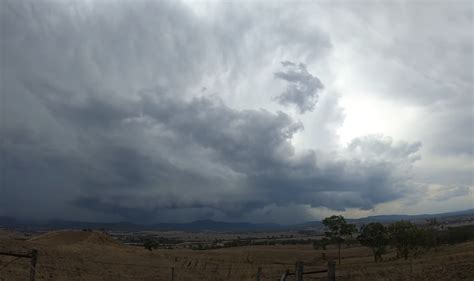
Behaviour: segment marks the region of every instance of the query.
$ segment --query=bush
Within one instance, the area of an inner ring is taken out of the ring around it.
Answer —
[[[314,240],[312,244],[313,244],[313,248],[316,250],[320,250],[321,249],[326,250],[327,245],[331,244],[330,243],[329,239],[325,238],[320,239],[322,240]]]
[[[385,252],[385,248],[388,244],[390,238],[386,227],[380,223],[374,222],[367,225],[363,225],[360,230],[360,234],[358,237],[359,242],[364,246],[371,248],[372,252],[374,256],[374,261],[376,262],[382,259],[382,256]]]
[[[449,227],[447,230],[438,232],[438,242],[441,244],[451,244],[460,243],[468,241],[474,240],[474,225],[470,225],[466,226],[454,227]]]
[[[153,240],[148,240],[144,242],[143,246],[150,251],[154,250],[152,249],[157,249],[159,247],[159,243]]]
[[[388,231],[390,236],[390,245],[397,249],[397,257],[403,256],[407,260],[411,253],[414,257],[423,249],[428,249],[436,245],[436,238],[433,234],[433,232],[427,229],[418,228],[415,224],[407,221],[399,221],[392,224],[388,227]]]

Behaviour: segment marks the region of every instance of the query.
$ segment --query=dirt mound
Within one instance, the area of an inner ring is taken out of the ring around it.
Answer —
[[[30,239],[31,242],[40,243],[38,244],[58,245],[88,244],[106,246],[120,246],[121,244],[108,235],[100,232],[90,231],[75,231],[69,230],[67,231],[59,231],[49,232],[45,234]]]

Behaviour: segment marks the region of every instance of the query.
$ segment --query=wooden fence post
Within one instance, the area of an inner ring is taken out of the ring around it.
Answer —
[[[303,281],[303,278],[304,266],[303,262],[300,261],[296,263],[295,268],[295,272],[296,280],[299,281]]]
[[[172,267],[171,270],[171,281],[174,281],[174,267]]]
[[[334,281],[336,280],[336,276],[335,272],[336,262],[332,260],[328,262],[328,281]]]
[[[256,277],[256,281],[261,281],[261,277],[262,269],[261,267],[258,267]]]
[[[35,281],[36,265],[37,261],[38,251],[35,249],[33,249],[31,255],[31,260],[30,277],[30,281]]]
[[[286,270],[285,273],[284,272],[280,279],[280,281],[286,281],[286,279],[289,274],[289,270]]]

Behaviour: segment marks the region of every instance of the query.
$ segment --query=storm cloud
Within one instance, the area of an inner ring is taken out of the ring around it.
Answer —
[[[282,63],[284,70],[275,73],[275,78],[283,80],[288,83],[286,90],[275,98],[281,105],[295,105],[301,113],[314,110],[314,107],[318,100],[318,92],[324,88],[323,84],[319,79],[308,72],[306,66],[302,63],[296,64],[290,61],[286,61]]]
[[[165,90],[144,91],[136,102],[121,102],[96,99],[94,95],[82,95],[83,101],[77,103],[59,92],[53,93],[49,87],[50,92],[41,101],[59,124],[78,134],[74,138],[76,143],[73,151],[60,147],[48,138],[60,137],[52,134],[45,139],[36,138],[30,130],[2,131],[3,144],[2,151],[7,164],[3,169],[6,173],[7,193],[35,204],[36,192],[66,196],[65,202],[79,207],[117,214],[133,219],[150,217],[159,209],[209,208],[233,217],[269,205],[307,204],[341,210],[347,207],[367,209],[378,203],[399,198],[408,187],[403,169],[409,169],[418,148],[417,144],[394,144],[389,140],[372,137],[355,140],[347,149],[354,157],[346,153],[336,161],[322,155],[318,162],[318,152],[310,150],[297,151],[290,141],[296,132],[303,129],[301,123],[294,121],[284,112],[271,113],[265,110],[233,110],[217,98],[201,97],[185,101],[168,94]],[[29,174],[26,179],[21,174]]]
[[[436,102],[428,95],[415,103],[428,106],[424,109],[433,113],[422,138],[403,139],[376,134],[355,137],[346,144],[338,144],[338,130],[347,120],[341,100],[347,94],[336,87],[339,73],[329,66],[339,31],[326,30],[325,22],[301,21],[293,15],[299,11],[273,5],[247,4],[235,9],[225,4],[215,4],[205,12],[203,7],[181,3],[144,1],[71,2],[23,1],[1,1],[1,91],[0,162],[1,178],[0,215],[42,219],[59,218],[91,220],[125,220],[141,222],[186,221],[197,219],[276,221],[294,220],[290,214],[282,220],[279,213],[295,213],[303,220],[313,218],[307,210],[324,208],[341,212],[353,209],[365,211],[409,197],[423,196],[422,190],[433,192],[433,200],[447,199],[467,193],[473,184],[466,167],[454,169],[465,178],[462,182],[442,183],[446,176],[439,180],[435,189],[428,171],[433,162],[424,162],[423,151],[428,151],[427,160],[442,155],[472,155],[472,136],[459,129],[472,127],[472,112],[463,100],[464,95]],[[440,136],[448,132],[454,140],[445,146]],[[456,108],[465,108],[462,114],[450,114]],[[287,111],[287,106],[295,107],[298,112]],[[444,105],[449,103],[454,107],[446,111]]]

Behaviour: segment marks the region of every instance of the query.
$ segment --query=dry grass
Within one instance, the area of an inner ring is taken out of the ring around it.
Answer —
[[[0,236],[0,251],[28,252],[35,247],[39,252],[37,271],[38,280],[170,280],[172,266],[175,270],[175,280],[254,280],[258,266],[263,268],[263,280],[275,280],[287,269],[293,271],[295,262],[300,260],[305,262],[305,270],[325,269],[327,261],[322,258],[323,251],[328,258],[335,258],[337,254],[336,249],[331,248],[326,251],[315,250],[310,246],[254,246],[201,251],[196,251],[185,249],[148,251],[140,247],[126,246],[117,243],[109,237],[95,232],[69,232],[50,233],[27,241],[13,240],[11,236],[6,235]],[[392,258],[395,254],[391,253],[384,256],[385,262],[375,264],[367,248],[353,247],[342,250],[343,257],[342,265],[337,267],[338,280],[474,280],[474,242],[451,246],[444,246],[424,254],[411,262]],[[21,259],[0,271],[0,280],[27,280],[29,272],[29,260]],[[324,274],[317,275],[305,275],[305,280],[324,280]],[[13,258],[0,256],[0,268]]]

